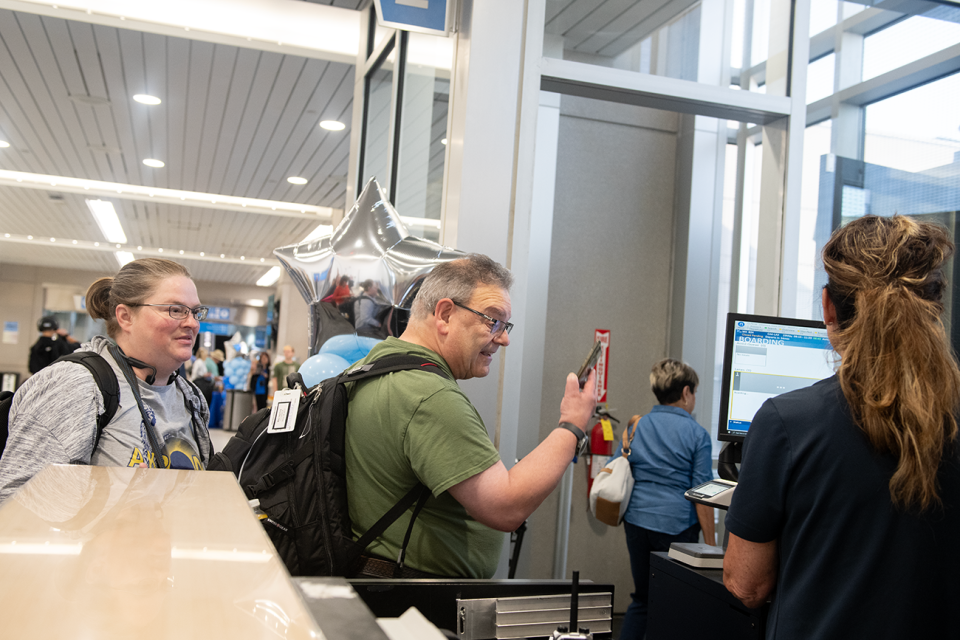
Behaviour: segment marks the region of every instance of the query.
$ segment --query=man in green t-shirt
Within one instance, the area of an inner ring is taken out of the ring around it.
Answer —
[[[489,579],[497,568],[504,533],[517,529],[554,489],[585,438],[584,431],[596,405],[593,373],[581,391],[575,374],[569,374],[560,410],[560,425],[536,448],[508,471],[491,442],[481,417],[454,381],[488,375],[495,352],[509,344],[511,306],[509,292],[512,280],[510,272],[486,256],[474,254],[436,266],[425,280],[413,304],[407,328],[399,338],[390,337],[373,348],[364,362],[399,353],[416,355],[435,363],[449,378],[423,370],[395,372],[350,385],[350,406],[346,427],[346,460],[349,512],[355,538],[360,536],[419,481],[432,492],[416,522],[407,549],[402,577],[444,576]],[[360,575],[364,577],[391,577],[409,520],[409,510],[367,548]]]
[[[286,381],[287,376],[291,373],[298,371],[300,365],[293,360],[294,354],[294,348],[290,345],[285,345],[283,348],[284,359],[280,361],[274,366],[273,375],[271,382],[273,392],[288,388]]]

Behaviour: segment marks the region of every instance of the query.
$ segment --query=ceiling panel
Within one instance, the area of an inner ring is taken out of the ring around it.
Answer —
[[[0,10],[0,138],[12,145],[0,150],[0,169],[342,208],[346,190],[354,74],[354,66]],[[113,201],[134,254],[138,246],[270,259],[274,248],[299,241],[323,222],[119,199]],[[105,241],[80,195],[0,185],[0,233],[95,241]],[[93,271],[115,270],[116,263],[111,253],[5,242],[0,234],[0,269],[4,263],[55,266]],[[191,270],[198,279],[252,284],[266,268],[191,260]],[[131,99],[137,93],[157,95],[163,102],[156,106],[141,105]],[[323,119],[340,120],[348,128],[332,133],[316,126]],[[144,158],[160,159],[166,166],[156,169],[141,164]],[[285,178],[295,175],[309,179],[303,187],[289,184]],[[319,2],[355,9],[359,1]]]

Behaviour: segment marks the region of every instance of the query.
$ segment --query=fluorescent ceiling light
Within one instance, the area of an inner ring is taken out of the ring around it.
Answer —
[[[109,242],[125,244],[127,240],[124,232],[112,203],[108,201],[86,199],[85,201],[105,237]]]
[[[327,224],[320,224],[302,240],[297,244],[302,244],[321,237],[332,234],[332,226]]]
[[[148,159],[143,159],[143,164],[150,167],[157,168],[161,168],[165,166],[164,162],[160,160],[156,159]]]
[[[298,185],[302,185],[307,184],[308,180],[301,177],[292,176],[287,178],[287,181],[292,184]]]
[[[88,197],[95,195],[153,202],[165,202],[182,206],[192,206],[222,210],[241,211],[249,213],[314,220],[318,218],[330,220],[334,212],[332,208],[297,203],[229,196],[127,184],[96,181],[76,178],[19,172],[0,169],[0,185],[48,190],[54,185],[58,192],[79,193]]]
[[[130,262],[134,261],[135,257],[132,253],[124,251],[115,251],[115,256],[119,263],[121,268]]]
[[[267,287],[275,284],[279,279],[281,273],[279,266],[274,266],[263,275],[256,283],[257,286]]]
[[[327,120],[319,122],[319,126],[322,128],[331,131],[339,131],[344,130],[346,125],[338,121]]]
[[[261,299],[250,299],[246,301],[246,305],[253,307],[265,307],[265,301]]]
[[[11,146],[9,142],[2,140],[0,140],[0,148],[8,148]]]
[[[161,99],[157,97],[151,95],[145,94],[137,94],[133,96],[134,100],[140,103],[147,105],[157,105],[161,104]]]

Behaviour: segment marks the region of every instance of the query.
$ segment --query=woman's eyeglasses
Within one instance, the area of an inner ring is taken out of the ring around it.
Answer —
[[[197,321],[202,321],[206,318],[209,311],[209,307],[201,305],[191,309],[185,305],[175,304],[135,303],[137,304],[128,304],[125,306],[134,307],[166,307],[171,318],[178,320],[185,320],[191,313]]]

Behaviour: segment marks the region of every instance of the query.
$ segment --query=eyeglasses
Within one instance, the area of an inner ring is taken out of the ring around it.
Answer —
[[[134,307],[166,307],[171,318],[178,320],[185,320],[191,313],[197,321],[204,321],[209,311],[209,307],[201,305],[191,309],[185,305],[175,304],[161,304],[143,303],[141,304],[128,304],[125,306]]]
[[[490,326],[491,335],[495,337],[500,335],[504,330],[509,336],[509,334],[514,326],[512,323],[496,319],[466,306],[453,300],[454,305],[469,311],[492,323]]]

